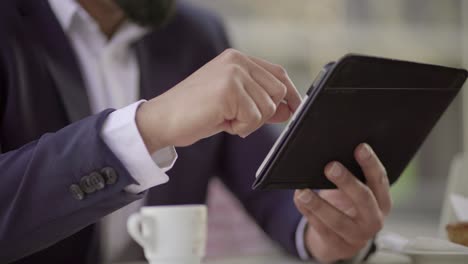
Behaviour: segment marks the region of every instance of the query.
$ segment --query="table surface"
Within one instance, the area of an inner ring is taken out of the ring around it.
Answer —
[[[401,217],[402,216],[388,220],[384,231],[396,232],[400,234],[404,234],[408,237],[415,237],[420,235],[437,237],[438,222],[432,217],[426,217],[424,216],[415,218]],[[204,261],[203,264],[276,264],[302,264],[307,263],[286,257],[276,252],[272,252],[267,255],[234,257],[218,258],[210,258]],[[457,262],[449,262],[445,259],[438,260],[434,259],[429,260],[425,259],[419,261],[417,258],[415,263],[407,256],[384,252],[378,252],[369,259],[368,264],[437,264],[464,263],[467,261]],[[146,262],[134,262],[132,263],[117,263],[120,264],[149,264]]]
[[[240,263],[247,264],[304,264],[304,262],[289,258],[278,256],[253,256],[249,257],[232,258],[224,259],[214,259],[205,261],[204,263],[209,264],[236,264]],[[371,264],[412,264],[411,260],[405,256],[387,253],[379,252],[366,263]]]
[[[247,264],[303,264],[305,262],[279,255],[270,255],[268,256],[251,256],[237,257],[214,259],[209,259],[203,262],[205,264],[240,264],[238,263]],[[410,258],[400,255],[381,252],[377,252],[366,264],[412,264]],[[147,264],[147,262],[132,262],[130,263],[117,263],[120,264]]]

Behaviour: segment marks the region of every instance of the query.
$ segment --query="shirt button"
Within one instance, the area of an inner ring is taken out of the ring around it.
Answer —
[[[84,192],[82,190],[79,185],[75,184],[72,184],[69,189],[73,196],[76,200],[83,200],[85,196]]]
[[[96,172],[92,172],[88,177],[89,177],[89,181],[91,185],[95,187],[96,190],[100,190],[104,188],[105,187],[105,183],[104,179],[101,174]]]
[[[116,170],[110,167],[106,167],[101,170],[102,177],[103,176],[107,185],[111,185],[117,182],[118,176]]]
[[[90,176],[86,176],[82,177],[79,184],[81,188],[86,194],[90,194],[95,192],[96,190],[96,186],[94,186],[91,182]]]

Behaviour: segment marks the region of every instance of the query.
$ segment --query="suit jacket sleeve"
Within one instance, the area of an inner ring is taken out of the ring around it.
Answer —
[[[141,195],[133,195],[123,191],[124,187],[135,182],[121,163],[114,155],[100,137],[100,130],[104,120],[111,111],[105,111],[100,114],[89,117],[64,128],[55,133],[45,134],[37,140],[15,150],[0,154],[0,262],[5,263],[19,258],[44,248],[66,237],[95,222],[103,216],[141,197]],[[70,185],[78,183],[83,176],[93,172],[98,172],[105,167],[110,167],[117,171],[118,177],[115,183],[91,194],[86,194],[84,199],[80,200],[76,199],[70,191]]]
[[[0,145],[4,145],[0,152],[0,263],[7,263],[41,250],[67,237],[98,220],[105,215],[143,196],[133,195],[123,190],[125,186],[135,183],[125,168],[100,137],[101,127],[112,109],[101,113],[84,119],[52,133],[43,134],[40,138],[19,148],[6,150],[4,140],[5,127],[0,126]],[[9,102],[9,92],[16,88],[11,86],[13,82],[9,81],[14,69],[8,66],[6,56],[13,53],[8,45],[9,27],[4,26],[8,23],[14,24],[14,20],[5,18],[14,11],[6,8],[2,0],[0,7],[0,120],[2,125],[6,116],[5,105],[14,105],[16,102]],[[112,184],[108,184],[101,190],[88,194],[81,200],[76,199],[69,189],[72,184],[78,184],[81,178],[93,172],[99,172],[106,167],[113,168],[117,175],[117,180]],[[7,4],[15,1],[6,1]]]

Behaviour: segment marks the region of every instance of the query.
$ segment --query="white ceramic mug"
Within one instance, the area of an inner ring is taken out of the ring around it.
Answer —
[[[129,233],[137,243],[143,247],[147,260],[152,264],[199,264],[205,255],[207,232],[207,209],[206,205],[178,205],[176,206],[150,206],[141,208],[140,212],[130,216],[127,223],[127,228]]]

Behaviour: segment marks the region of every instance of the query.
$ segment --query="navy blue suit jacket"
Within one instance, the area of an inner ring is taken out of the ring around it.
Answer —
[[[276,138],[276,133],[266,126],[244,140],[225,134],[220,134],[201,141],[190,147],[178,149],[179,159],[170,173],[170,182],[138,195],[129,194],[122,189],[135,181],[99,136],[102,124],[112,109],[91,116],[82,76],[73,49],[45,0],[7,0],[0,4],[0,237],[0,264],[15,261],[19,263],[83,263],[97,261],[94,223],[107,214],[145,195],[150,205],[205,203],[207,186],[211,177],[218,176],[242,203],[248,213],[265,232],[291,253],[296,254],[294,237],[296,228],[301,216],[295,208],[291,191],[252,191],[250,187],[257,168]],[[167,26],[151,33],[135,44],[141,71],[141,97],[147,99],[157,96],[174,86],[228,47],[228,41],[219,19],[209,13],[184,4],[179,4],[176,14]],[[118,172],[118,182],[79,201],[73,198],[69,188],[82,177],[104,167],[112,167]]]

